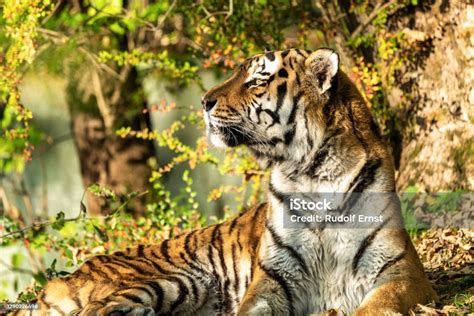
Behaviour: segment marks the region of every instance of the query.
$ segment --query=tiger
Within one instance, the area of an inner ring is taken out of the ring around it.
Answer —
[[[209,143],[216,147],[246,146],[264,168],[270,168],[267,202],[250,208],[228,221],[178,235],[155,245],[140,245],[108,255],[96,256],[85,262],[75,273],[49,282],[38,296],[39,310],[29,312],[34,315],[299,315],[335,312],[340,315],[406,315],[411,306],[435,300],[437,296],[426,277],[421,263],[403,224],[400,203],[395,199],[387,199],[380,211],[386,220],[365,228],[336,228],[323,225],[299,228],[286,226],[285,221],[292,211],[287,202],[293,192],[315,193],[319,192],[353,194],[364,192],[395,193],[394,165],[388,148],[363,98],[355,85],[340,68],[338,54],[328,47],[311,51],[295,49],[266,52],[247,59],[235,68],[230,78],[209,90],[202,98],[203,116]]]

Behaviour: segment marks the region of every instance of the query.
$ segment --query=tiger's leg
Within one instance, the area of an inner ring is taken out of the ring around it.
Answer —
[[[289,286],[286,280],[278,274],[278,272],[270,268],[265,267],[260,263],[255,269],[254,277],[250,286],[246,293],[238,311],[238,315],[287,315],[294,314],[293,305],[293,296]]]
[[[413,245],[409,241],[406,251],[396,260],[389,262],[390,266],[385,268],[380,271],[373,289],[368,294],[353,314],[359,316],[400,315],[407,315],[409,308],[418,303],[428,303],[429,301],[436,300],[436,295],[425,276],[424,272]]]
[[[38,302],[41,308],[34,315],[126,315],[134,316],[138,315],[149,316],[159,314],[186,314],[194,312],[203,302],[191,293],[187,285],[181,277],[171,275],[154,278],[135,280],[124,275],[124,280],[112,281],[103,280],[99,282],[93,280],[74,284],[63,279],[57,279],[49,282]]]
[[[124,284],[104,298],[98,298],[88,303],[81,311],[79,315],[127,315],[134,316],[138,315],[145,316],[149,316],[157,314],[176,314],[185,315],[195,313],[202,304],[201,300],[189,290],[183,280],[175,276],[165,276],[158,279],[147,279]]]

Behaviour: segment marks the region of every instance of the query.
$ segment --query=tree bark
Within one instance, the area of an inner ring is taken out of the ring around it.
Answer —
[[[464,189],[474,190],[474,163],[473,159],[474,121],[474,6],[467,4],[467,1],[437,1],[426,10],[415,11],[406,19],[402,20],[402,26],[407,39],[416,42],[416,54],[412,63],[406,65],[396,78],[396,83],[389,96],[391,107],[400,108],[400,102],[408,102],[409,106],[405,122],[409,122],[402,131],[403,135],[403,150],[401,154],[397,183],[398,188],[402,189],[410,185],[416,185],[419,189],[428,191]]]
[[[74,139],[80,160],[83,183],[86,188],[92,184],[96,183],[111,189],[119,196],[124,196],[132,192],[142,192],[149,189],[149,179],[151,175],[151,169],[147,162],[149,158],[154,156],[153,142],[130,137],[122,138],[115,134],[115,130],[123,126],[130,127],[134,130],[150,129],[149,115],[142,110],[146,108],[146,102],[140,92],[142,88],[138,79],[136,70],[132,68],[122,72],[124,80],[121,82],[103,73],[99,77],[100,82],[93,82],[97,70],[92,67],[82,67],[80,72],[69,83],[68,92],[72,121],[72,128]],[[114,210],[121,202],[111,203],[106,199],[86,192],[88,211],[93,214],[107,214]],[[127,205],[126,210],[136,215],[142,214],[145,210],[145,196],[135,198]],[[140,102],[136,102],[137,95],[144,99]],[[94,84],[100,87],[100,91],[94,88]]]

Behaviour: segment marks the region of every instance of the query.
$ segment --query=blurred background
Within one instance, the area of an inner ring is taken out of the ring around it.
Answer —
[[[185,230],[223,220],[248,206],[264,201],[268,171],[261,169],[243,147],[225,152],[208,147],[204,137],[199,100],[207,89],[220,82],[244,59],[267,50],[279,50],[293,47],[311,50],[323,46],[337,50],[341,57],[343,69],[356,84],[367,102],[391,149],[395,161],[397,187],[400,192],[423,193],[426,207],[418,207],[418,216],[445,216],[463,206],[469,217],[474,209],[472,194],[474,183],[473,139],[474,101],[474,7],[470,1],[366,0],[310,1],[282,0],[268,1],[200,0],[196,1],[108,0],[0,0],[0,300],[30,301],[49,278],[65,275],[93,255],[107,253],[139,243],[155,243]],[[473,309],[474,279],[472,273],[474,230],[463,222],[458,229],[414,229],[410,231],[424,264],[442,299],[438,306],[422,307],[431,311],[463,313]],[[441,197],[429,195],[438,192],[449,193]],[[416,206],[418,202],[411,198],[406,202]]]

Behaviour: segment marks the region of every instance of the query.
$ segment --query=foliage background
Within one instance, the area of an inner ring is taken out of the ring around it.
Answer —
[[[336,48],[343,61],[343,68],[356,83],[370,107],[391,147],[397,167],[397,185],[399,189],[417,192],[465,192],[473,189],[473,70],[473,6],[463,2],[402,0],[396,1],[339,0],[335,1],[258,0],[254,1],[188,0],[161,1],[141,0],[87,0],[59,1],[37,0],[5,0],[1,3],[0,30],[0,182],[0,249],[9,255],[1,258],[2,271],[10,277],[1,279],[0,298],[25,301],[32,299],[48,278],[65,275],[93,255],[110,252],[138,243],[155,243],[187,229],[222,220],[248,206],[265,200],[266,171],[260,170],[252,157],[242,147],[223,154],[208,147],[203,136],[199,100],[182,101],[182,95],[197,95],[225,77],[233,67],[247,57],[268,50],[296,47],[310,49],[325,46]],[[447,274],[456,271],[456,276],[441,292],[443,300],[437,311],[424,306],[426,312],[461,312],[472,309],[473,271],[464,269],[472,256],[472,229],[455,230],[457,239],[444,238],[451,233],[426,231],[417,246],[434,281],[445,283]],[[65,140],[73,139],[75,150],[71,159],[79,160],[83,194],[70,201],[67,209],[54,209],[54,192],[47,192],[47,171],[42,156]],[[56,82],[50,89],[63,89],[70,119],[70,135],[54,134],[54,125],[41,124],[24,100],[40,97],[35,90],[41,80]],[[426,245],[440,240],[452,242],[448,248],[452,250],[441,258],[435,256]],[[36,162],[41,166],[36,182],[29,179],[28,166]],[[432,209],[447,211],[446,200],[434,200]],[[461,260],[457,267],[447,263],[452,259]],[[34,197],[32,191],[40,191],[39,199]]]

